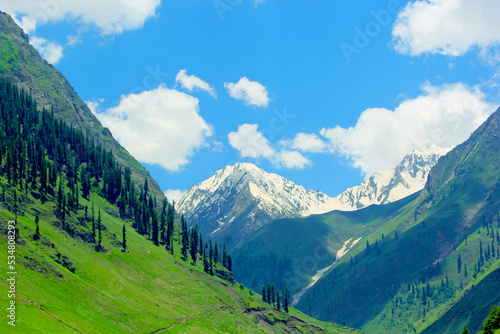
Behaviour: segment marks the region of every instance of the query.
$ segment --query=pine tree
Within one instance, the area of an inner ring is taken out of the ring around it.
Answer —
[[[219,261],[219,254],[218,247],[219,249],[218,244],[216,240],[214,248],[214,262],[216,265]]]
[[[93,241],[95,244],[96,240],[96,232],[95,219],[94,208],[94,204],[92,200],[92,231]]]
[[[40,235],[39,224],[39,216],[37,212],[35,219],[36,228],[35,235],[38,236]]]
[[[281,309],[280,294],[279,290],[277,290],[276,295],[276,306],[279,311]]]
[[[464,264],[464,277],[468,277],[467,264]]]
[[[166,241],[165,239],[166,245],[172,245],[173,243],[172,241],[174,233],[174,210],[173,205],[169,205],[168,207],[167,214],[167,224]],[[172,253],[173,251],[173,246],[168,248]]]
[[[126,229],[125,224],[123,224],[122,235],[122,243],[123,251],[125,252],[127,247],[126,242]]]
[[[263,286],[262,289],[262,298],[263,302],[267,303],[268,302],[267,299],[267,290],[265,286]]]
[[[98,222],[97,220],[98,228],[98,235],[99,239],[98,241],[98,245],[99,249],[101,247],[102,239],[102,229],[101,218],[100,209],[99,207],[98,214]]]
[[[490,313],[483,325],[483,334],[494,334],[496,330],[496,329],[500,329],[500,309],[498,306],[494,305],[490,312]]]
[[[232,271],[232,258],[230,254],[228,254],[227,261],[227,268],[231,273]]]
[[[197,232],[193,229],[192,233],[190,249],[190,253],[193,264],[196,264],[197,258],[197,237],[194,236],[197,235]]]
[[[459,254],[457,261],[458,273],[462,272],[461,271],[462,265],[461,255]]]
[[[163,201],[162,209],[160,215],[160,239],[162,243],[166,244],[166,237],[167,223],[166,208],[168,204],[168,202],[165,198]]]
[[[157,216],[155,211],[153,210],[152,214],[152,218],[151,222],[152,226],[152,237],[153,243],[157,246],[159,246],[159,229]]]
[[[288,308],[290,301],[290,293],[287,287],[285,287],[284,296],[283,308],[287,314],[289,312]]]
[[[464,326],[464,328],[462,332],[462,334],[470,334],[470,333],[466,326]]]
[[[222,263],[223,267],[228,268],[227,261],[227,253],[226,244],[224,241],[223,246],[223,250]]]

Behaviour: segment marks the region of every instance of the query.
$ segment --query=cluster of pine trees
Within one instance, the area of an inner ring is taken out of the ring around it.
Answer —
[[[483,330],[480,334],[492,334],[496,333],[496,331],[500,329],[500,307],[494,305],[483,325]],[[464,327],[462,334],[469,334],[470,332],[467,327]]]
[[[500,213],[497,213],[496,217],[497,219],[496,230],[495,234],[495,225],[492,218],[487,219],[483,219],[483,225],[482,229],[486,230],[486,235],[491,239],[491,243],[487,242],[484,246],[481,240],[479,246],[479,253],[477,261],[474,266],[474,270],[473,277],[475,278],[481,270],[485,263],[496,258],[496,257],[500,257],[500,232],[499,234],[500,226]],[[459,273],[461,268],[461,260],[459,256],[457,263]],[[478,233],[481,233],[481,229],[478,229]],[[466,246],[467,244],[467,238],[466,240]],[[466,266],[464,270],[467,270]]]
[[[274,284],[270,284],[262,287],[262,300],[270,305],[275,306],[279,311],[282,307],[285,312],[289,313],[290,297],[290,291],[286,286],[285,289],[280,292],[280,290],[275,288]]]
[[[189,252],[195,265],[198,254],[208,265],[206,271],[213,274],[213,268],[218,262],[230,271],[232,270],[232,260],[225,247],[209,241],[204,243],[202,236],[197,227],[188,229],[185,219],[181,218],[181,231],[176,232],[174,205],[163,199],[160,210],[156,198],[150,194],[147,178],[141,188],[135,185],[129,168],[123,168],[116,161],[111,151],[105,149],[80,130],[55,117],[53,111],[37,110],[36,102],[29,93],[4,79],[0,79],[0,175],[6,178],[12,192],[13,203],[11,209],[17,215],[19,204],[18,191],[25,194],[29,193],[43,200],[51,200],[55,203],[54,214],[59,219],[62,229],[73,237],[78,236],[84,241],[96,244],[96,250],[103,250],[102,242],[104,226],[99,207],[96,215],[93,201],[90,216],[89,208],[79,203],[80,196],[89,200],[91,192],[95,192],[112,204],[116,204],[122,219],[133,221],[132,227],[139,233],[149,238],[157,246],[164,245],[173,255],[174,251],[173,240],[177,237],[178,242],[182,245],[182,256],[186,260]],[[124,224],[122,236],[122,245],[124,252],[127,248],[126,228]],[[67,219],[82,210],[84,210],[84,219]],[[6,187],[2,187],[2,202],[8,206]],[[37,215],[35,238],[40,238],[39,219]],[[87,229],[85,233],[75,225],[75,220]]]

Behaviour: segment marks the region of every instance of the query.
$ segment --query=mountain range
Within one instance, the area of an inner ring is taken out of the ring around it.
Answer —
[[[191,187],[178,203],[176,207],[179,213],[184,215],[191,226],[198,225],[201,231],[217,240],[224,240],[232,248],[239,242],[254,233],[257,229],[275,219],[303,217],[335,210],[352,211],[374,204],[384,204],[398,200],[422,189],[430,170],[437,162],[439,158],[448,152],[451,148],[444,149],[436,146],[430,146],[422,150],[416,150],[407,155],[395,168],[374,173],[361,184],[346,190],[336,197],[330,197],[319,191],[310,190],[276,174],[266,172],[251,163],[241,163],[221,169],[208,179]]]

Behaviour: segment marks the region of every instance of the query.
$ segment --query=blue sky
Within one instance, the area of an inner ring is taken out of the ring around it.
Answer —
[[[142,162],[170,197],[211,176],[218,169],[243,161],[252,162],[269,172],[275,172],[301,185],[334,196],[376,171],[393,167],[410,151],[432,144],[446,146],[459,144],[499,106],[500,25],[494,14],[500,12],[500,2],[486,0],[380,1],[239,1],[235,0],[189,1],[146,0],[133,2],[122,0],[104,1],[28,0],[17,3],[0,0],[0,8],[12,14],[30,36],[31,42],[43,56],[66,76],[82,99],[88,103],[102,122],[132,155]]]

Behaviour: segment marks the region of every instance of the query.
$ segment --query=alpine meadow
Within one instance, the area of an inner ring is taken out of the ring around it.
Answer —
[[[0,167],[1,333],[177,333],[500,334],[500,39],[499,2],[484,0],[296,1],[260,0],[234,1],[97,0],[77,1],[50,0],[0,1]]]

